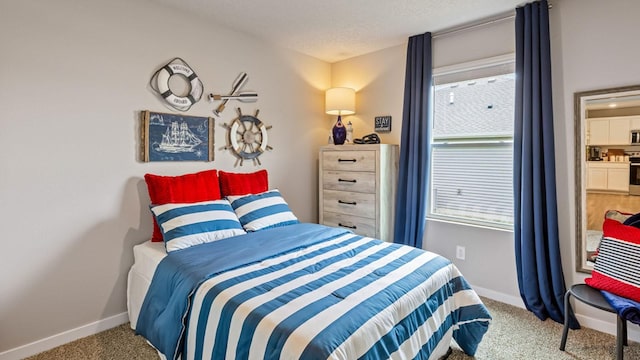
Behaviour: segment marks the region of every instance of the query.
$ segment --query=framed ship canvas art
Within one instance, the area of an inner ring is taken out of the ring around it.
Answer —
[[[142,124],[142,158],[144,162],[167,161],[214,161],[214,119],[209,117],[188,116],[181,114],[158,113],[146,110],[141,112]]]

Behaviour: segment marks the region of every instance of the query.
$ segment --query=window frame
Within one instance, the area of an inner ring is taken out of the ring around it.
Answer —
[[[482,139],[466,137],[454,137],[456,136],[434,138],[433,131],[434,125],[432,122],[431,127],[429,154],[429,183],[426,202],[427,207],[426,216],[427,220],[450,223],[460,225],[477,227],[505,231],[513,231],[514,224],[495,222],[476,219],[471,219],[460,216],[452,216],[434,213],[432,212],[434,196],[433,191],[433,169],[434,149],[438,147],[463,146],[472,145],[478,146],[487,145],[494,143],[504,144],[509,143],[513,146],[513,136],[505,136],[499,135],[482,137]],[[433,78],[454,74],[477,71],[481,69],[499,66],[503,65],[507,66],[515,64],[515,53],[511,53],[502,55],[468,62],[435,68],[433,71]],[[435,101],[432,111],[432,118],[435,122]],[[431,91],[435,96],[435,81]],[[480,73],[478,77],[484,77]]]

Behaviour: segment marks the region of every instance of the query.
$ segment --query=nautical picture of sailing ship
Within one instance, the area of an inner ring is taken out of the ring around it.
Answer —
[[[162,134],[162,141],[158,144],[157,149],[158,151],[168,153],[173,153],[196,152],[196,147],[203,142],[189,129],[187,122],[172,121],[170,125],[166,126],[166,130],[164,134]]]
[[[213,118],[198,117],[175,114],[157,113],[146,111],[144,115],[145,130],[145,161],[213,161],[213,155],[213,134]]]

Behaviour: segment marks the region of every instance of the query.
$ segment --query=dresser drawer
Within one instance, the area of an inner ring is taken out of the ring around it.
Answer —
[[[328,190],[323,190],[323,205],[324,211],[347,214],[375,219],[376,211],[376,207],[375,194],[371,194],[352,192]]]
[[[323,185],[324,189],[344,191],[350,191],[364,193],[375,193],[376,187],[376,177],[374,172],[357,172],[335,171],[323,171]]]
[[[376,156],[375,151],[326,151],[322,153],[323,165],[323,170],[335,170],[358,171],[375,171],[376,167]]]
[[[376,231],[375,220],[349,215],[328,212],[324,212],[324,225],[349,229],[360,235],[376,238]]]

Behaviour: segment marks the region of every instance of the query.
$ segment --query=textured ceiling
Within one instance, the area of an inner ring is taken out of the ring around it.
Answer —
[[[404,43],[409,36],[429,31],[436,32],[504,14],[514,10],[516,6],[523,4],[523,0],[153,0],[168,5],[178,10],[192,13],[197,16],[202,16],[228,28],[260,38],[277,45],[298,51],[331,63]]]

